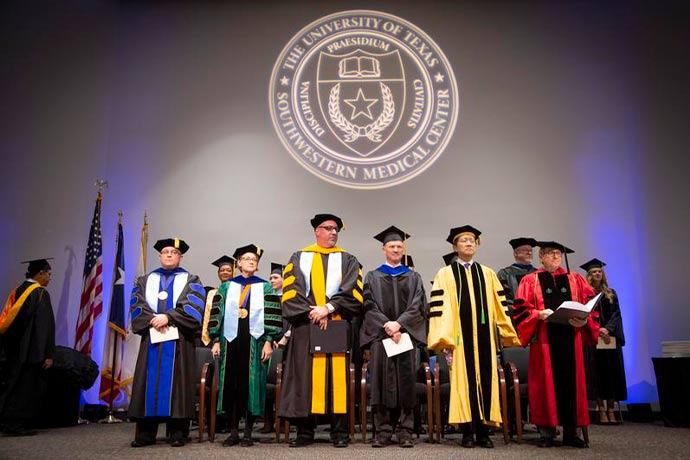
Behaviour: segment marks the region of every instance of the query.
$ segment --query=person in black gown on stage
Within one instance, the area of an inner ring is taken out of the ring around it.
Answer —
[[[587,347],[586,354],[588,389],[589,398],[597,401],[599,422],[603,424],[618,424],[614,410],[614,402],[627,400],[627,390],[622,349],[625,343],[622,319],[618,298],[616,291],[608,286],[607,276],[602,268],[607,264],[595,258],[580,266],[587,272],[587,280],[596,293],[604,292],[599,305],[600,317],[599,343],[595,346]]]

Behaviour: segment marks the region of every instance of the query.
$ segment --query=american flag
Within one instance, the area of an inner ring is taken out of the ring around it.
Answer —
[[[102,311],[102,240],[100,220],[102,195],[99,190],[97,198],[90,230],[85,259],[83,278],[83,284],[75,340],[75,349],[88,356],[91,354],[93,330],[93,324]]]
[[[101,377],[99,398],[111,407],[115,407],[115,402],[121,395],[122,348],[126,333],[125,328],[124,276],[125,268],[123,247],[124,243],[123,239],[122,212],[118,221],[118,231],[115,266],[114,268],[109,317],[106,334],[101,372]]]

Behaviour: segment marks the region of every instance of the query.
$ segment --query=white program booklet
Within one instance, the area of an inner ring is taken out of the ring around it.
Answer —
[[[179,339],[179,332],[177,326],[168,326],[165,332],[160,332],[152,326],[150,329],[150,339],[152,344]]]
[[[609,344],[605,342],[604,338],[600,336],[598,342],[596,346],[597,349],[616,349],[616,338],[613,336],[609,336],[610,340]]]
[[[408,351],[414,349],[413,344],[409,334],[407,333],[402,333],[401,338],[397,344],[390,338],[383,339],[382,342],[386,353],[388,357],[392,357],[397,355]]]
[[[584,305],[576,301],[565,301],[555,310],[553,314],[546,319],[547,322],[565,324],[569,324],[568,320],[572,318],[585,319],[587,318],[602,296],[603,292],[601,292]]]

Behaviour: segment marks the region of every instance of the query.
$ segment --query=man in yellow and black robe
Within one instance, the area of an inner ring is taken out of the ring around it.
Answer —
[[[343,223],[340,218],[331,214],[317,214],[311,221],[315,234],[316,243],[293,254],[284,270],[282,305],[283,318],[290,324],[292,332],[287,345],[284,363],[283,380],[279,415],[289,419],[297,428],[297,437],[289,443],[291,447],[300,447],[313,443],[315,423],[314,415],[331,413],[331,439],[335,447],[348,446],[347,411],[348,354],[344,352],[319,353],[311,342],[312,328],[320,326],[328,334],[334,334],[344,331],[333,322],[345,321],[348,325],[353,318],[360,314],[363,299],[361,266],[355,257],[336,245]]]
[[[505,346],[519,346],[519,341],[505,310],[507,304],[502,286],[493,270],[473,261],[481,231],[471,226],[452,228],[446,241],[451,243],[458,257],[438,272],[434,280],[430,303],[428,348],[452,356],[450,380],[449,424],[461,424],[463,435],[461,446],[466,447],[494,447],[488,436],[488,429],[499,425],[501,420],[496,362],[496,341],[495,336],[497,329]]]

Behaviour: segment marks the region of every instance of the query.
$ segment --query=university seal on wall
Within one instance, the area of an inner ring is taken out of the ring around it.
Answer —
[[[458,115],[459,98],[454,74],[444,54],[432,39],[414,25],[400,18],[376,11],[354,10],[334,14],[317,20],[298,32],[282,51],[273,68],[269,91],[270,110],[274,126],[283,144],[297,161],[312,173],[332,183],[352,188],[371,189],[393,186],[415,177],[431,165],[442,153],[454,131]]]

